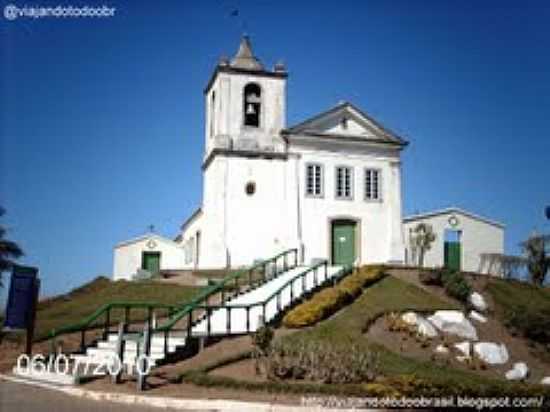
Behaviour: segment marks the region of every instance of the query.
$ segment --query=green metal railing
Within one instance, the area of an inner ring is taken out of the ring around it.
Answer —
[[[79,332],[81,333],[81,339],[80,348],[84,351],[86,340],[86,330],[95,329],[102,326],[104,330],[103,335],[105,336],[109,334],[111,323],[111,315],[114,310],[120,309],[124,309],[124,323],[127,327],[131,322],[131,309],[147,309],[147,315],[146,319],[150,323],[152,320],[154,310],[162,309],[167,311],[169,316],[181,309],[182,305],[175,305],[156,302],[140,302],[118,301],[105,304],[100,307],[95,311],[80,322],[53,330],[48,334],[47,339],[51,339],[51,343],[52,349],[55,349],[56,338],[62,335]],[[104,317],[104,323],[96,323],[103,317]]]
[[[192,323],[192,317],[190,316],[195,309],[205,301],[208,306],[210,297],[217,293],[220,293],[222,306],[227,299],[227,286],[232,286],[232,290],[236,291],[240,294],[240,288],[239,279],[246,276],[250,286],[253,286],[248,291],[263,284],[269,280],[273,279],[285,272],[298,266],[298,249],[288,249],[271,258],[258,263],[247,269],[239,271],[227,276],[220,281],[201,292],[179,311],[165,324],[151,331],[151,333],[169,332],[174,327],[176,323],[187,316],[188,320],[187,324]],[[253,272],[260,268],[263,275],[261,281],[257,283],[253,283]],[[274,268],[274,273],[268,278],[267,269],[272,264]],[[282,262],[282,266],[280,270],[278,265],[280,259]],[[289,255],[293,255],[291,263],[289,260]]]
[[[222,335],[231,334],[231,310],[245,310],[246,316],[246,325],[244,333],[248,333],[252,331],[250,327],[250,313],[252,308],[257,307],[262,307],[262,318],[266,324],[280,314],[283,308],[282,299],[282,294],[288,287],[289,291],[289,299],[287,304],[290,305],[294,302],[294,286],[296,282],[301,282],[301,296],[314,291],[324,284],[332,282],[333,285],[345,276],[353,271],[353,265],[347,265],[345,266],[335,274],[329,278],[328,275],[328,261],[322,261],[310,267],[296,275],[282,285],[264,300],[248,304],[226,305],[198,305],[190,311],[197,310],[201,310],[205,312],[206,328],[206,337],[212,336],[216,334],[211,332],[211,316],[215,310],[225,309],[226,317],[226,328],[225,332],[221,332]],[[268,321],[266,316],[267,310],[267,305],[274,300],[275,298],[276,316]],[[311,289],[307,290],[307,281],[306,276],[313,271],[312,284]],[[322,281],[319,280],[318,271],[320,268],[324,268],[324,275]],[[188,322],[187,336],[192,336],[192,325]],[[243,333],[238,331],[235,333]]]
[[[215,284],[204,289],[195,296],[190,302],[179,305],[174,305],[155,302],[138,302],[118,301],[105,304],[80,322],[57,329],[52,330],[46,339],[51,339],[52,353],[55,353],[56,338],[65,334],[81,332],[81,350],[85,351],[86,341],[86,331],[103,325],[103,336],[109,335],[112,311],[116,309],[124,309],[124,325],[128,326],[130,322],[130,311],[134,309],[148,310],[146,318],[150,337],[154,333],[165,332],[165,354],[167,350],[168,332],[173,329],[177,322],[184,318],[188,312],[193,310],[204,302],[209,303],[212,296],[219,292],[222,304],[227,300],[228,289],[233,293],[241,293],[242,286],[248,286],[250,290],[276,277],[282,273],[297,266],[297,249],[288,249],[271,258],[260,262],[247,269],[240,270],[225,277]],[[155,310],[167,310],[169,321],[160,327],[152,328],[152,318]],[[103,324],[96,322],[104,317]],[[272,268],[272,273],[268,273],[268,268]],[[259,279],[257,272],[261,269]]]

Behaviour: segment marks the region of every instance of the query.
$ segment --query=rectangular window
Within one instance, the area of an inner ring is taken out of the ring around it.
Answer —
[[[323,169],[322,165],[318,164],[307,164],[306,169],[306,195],[316,197],[323,197]]]
[[[336,168],[336,190],[335,197],[338,199],[345,199],[349,200],[353,199],[353,168],[341,166]]]
[[[378,169],[365,169],[365,200],[382,200],[381,189],[381,171]]]

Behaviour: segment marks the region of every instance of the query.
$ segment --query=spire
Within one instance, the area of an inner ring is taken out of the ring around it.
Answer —
[[[231,61],[231,67],[249,70],[253,70],[258,71],[264,70],[263,66],[257,58],[253,55],[252,48],[249,37],[247,35],[243,35],[237,53]]]

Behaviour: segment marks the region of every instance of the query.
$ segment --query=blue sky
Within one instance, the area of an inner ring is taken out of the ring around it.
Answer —
[[[517,244],[534,229],[549,231],[543,210],[550,201],[549,176],[550,140],[547,132],[550,108],[550,2],[411,1],[316,2],[314,6],[300,2],[270,1],[239,2],[221,1],[58,1],[27,3],[40,6],[105,4],[116,8],[115,17],[100,19],[19,19],[11,22],[0,16],[0,203],[9,211],[2,221],[10,227],[10,237],[20,242],[27,254],[23,262],[40,266],[44,294],[59,293],[112,270],[112,245],[144,232],[150,223],[162,234],[174,236],[180,224],[200,203],[204,120],[202,91],[220,55],[233,55],[244,29],[249,33],[256,53],[268,67],[283,58],[289,71],[287,108],[289,125],[331,107],[341,100],[349,100],[412,142],[403,155],[403,193],[405,214],[455,205],[506,223],[506,252],[518,254]],[[24,1],[1,2],[24,6]],[[238,8],[238,17],[229,16]]]

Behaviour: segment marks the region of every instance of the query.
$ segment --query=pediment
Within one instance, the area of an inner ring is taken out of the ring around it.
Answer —
[[[394,133],[384,127],[378,122],[351,104],[346,102],[292,127],[286,130],[289,135],[309,135],[348,138],[370,141],[384,142],[396,144],[405,145],[405,141]]]

